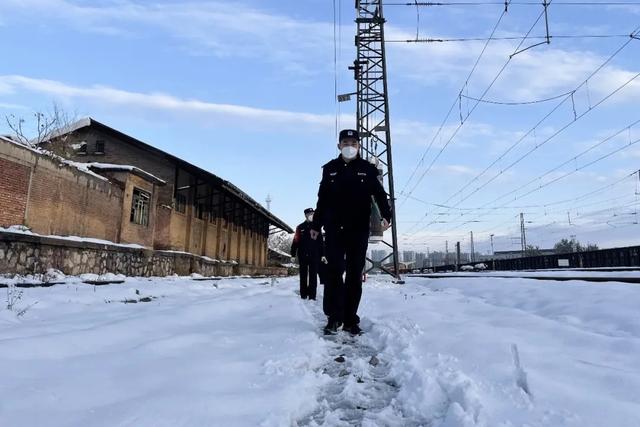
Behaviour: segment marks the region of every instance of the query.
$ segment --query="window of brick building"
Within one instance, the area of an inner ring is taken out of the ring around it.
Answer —
[[[134,188],[133,192],[131,213],[130,220],[133,223],[145,226],[147,226],[149,221],[150,202],[151,194],[137,188]]]
[[[102,140],[97,140],[96,142],[94,154],[98,154],[98,155],[106,153],[105,152],[105,142]]]

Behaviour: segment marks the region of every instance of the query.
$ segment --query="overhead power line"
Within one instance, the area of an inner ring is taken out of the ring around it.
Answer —
[[[592,196],[613,187],[638,174],[637,170],[610,184],[587,193],[577,197],[549,203],[545,204],[545,206],[551,206],[576,202]],[[515,198],[515,199],[500,206],[500,208],[506,208],[510,206],[508,205],[519,198]],[[448,232],[453,231],[460,227],[455,227],[453,228],[446,231]],[[482,217],[481,213],[478,217]],[[473,218],[475,221],[476,217]]]
[[[417,181],[413,186],[409,193],[410,194],[415,190],[422,180],[431,169],[440,156],[448,146],[452,142],[459,131],[479,104],[480,102],[493,86],[498,79],[502,74],[509,64],[513,56],[510,56],[492,80],[490,84],[486,87],[479,99],[467,114],[460,124],[446,142]],[[519,51],[520,48],[526,39],[526,36],[530,33],[540,20],[544,14],[542,11],[536,20],[514,51],[514,53]],[[461,95],[461,92],[457,98],[459,99]]]
[[[522,39],[521,37],[513,36],[505,36],[503,37],[490,37],[492,38],[480,37],[454,38],[425,38],[405,39],[396,39],[386,40],[385,43],[413,43],[417,44],[426,43],[466,42],[481,41],[493,40],[498,41],[510,41]],[[539,36],[529,36],[525,38],[528,40],[532,40],[563,39],[596,39],[619,38],[634,38],[634,34],[592,34],[578,35],[559,35]]]
[[[563,162],[539,176],[533,179],[511,191],[506,193],[490,202],[492,204],[519,191],[559,170],[563,167],[573,162],[599,147],[613,140],[620,135],[630,130],[640,122],[640,120],[637,120],[589,147],[576,155]],[[632,141],[631,140],[623,146],[599,157],[596,159],[572,170],[546,183],[539,185],[538,189],[543,188],[581,170],[607,158],[640,142],[639,138]],[[532,192],[530,191],[518,197],[524,197]]]
[[[573,90],[568,93],[565,98],[506,150],[482,171],[468,182],[461,188],[444,201],[442,204],[446,205],[458,195],[463,193],[470,185],[477,181],[509,153],[520,144],[565,103],[569,100],[573,100],[573,94],[582,87],[588,85],[588,81],[592,78],[616,57],[633,39],[629,39],[621,46],[581,83]],[[484,188],[513,166],[545,144],[565,130],[578,120],[586,115],[636,79],[640,73],[634,76],[621,86],[584,112],[580,116],[576,115],[574,119],[551,136],[528,152],[506,168],[502,170],[488,181],[483,184],[454,204],[453,207],[457,207],[474,194]],[[636,34],[640,28],[639,26],[632,34]],[[425,216],[425,218],[429,216],[428,212]]]
[[[605,102],[621,90],[626,87],[634,81],[640,76],[639,72],[632,77],[604,98],[580,115],[573,121],[562,127],[542,142],[537,144],[511,163],[506,167],[501,169],[498,173],[463,198],[459,203],[461,203],[482,189],[485,188],[499,177],[519,163],[531,154],[563,132],[576,122],[578,119],[583,117]]]
[[[388,2],[390,3],[385,2],[385,6],[403,6],[426,7],[453,6],[500,6],[505,7],[505,1],[479,1],[477,2]],[[635,1],[627,2],[614,2],[610,1],[598,2],[554,2],[554,5],[561,6],[572,6],[587,7],[600,6],[627,6],[640,5],[640,2]],[[508,7],[515,6],[540,6],[541,2],[539,1],[515,1],[513,2],[509,2]]]
[[[539,205],[543,207],[556,206],[580,201],[614,187],[622,183],[632,177],[637,175],[640,171],[637,170],[611,183],[576,197],[560,200]],[[514,201],[510,201],[502,205],[495,207],[499,209],[512,208],[514,207],[508,205]],[[428,228],[433,223],[428,223],[417,231],[416,234]],[[454,227],[440,232],[449,233],[460,228],[461,227]],[[482,217],[481,213],[478,217]],[[461,214],[466,216],[466,213]]]
[[[556,206],[564,204],[572,204],[592,197],[621,184],[633,177],[637,179],[640,170],[637,170],[609,184],[603,186],[596,189],[572,198],[564,199],[551,202],[539,206],[543,207],[552,206]],[[438,231],[443,237],[449,237],[451,233],[458,229],[463,225],[471,224],[468,221],[455,227]],[[426,227],[421,228],[423,229],[418,230],[414,236],[406,237],[404,240],[408,242],[415,243],[415,241],[421,238],[417,233],[424,231]],[[495,227],[481,231],[476,234],[484,234],[499,228],[504,228],[504,224],[500,224]],[[501,206],[500,208],[504,209],[509,203]],[[585,212],[580,216],[586,216]],[[589,204],[583,206],[589,206]],[[597,202],[602,203],[603,201]]]
[[[480,99],[465,95],[461,95],[462,97],[467,99],[489,104],[514,106],[517,105],[529,105],[547,102],[565,97],[572,94],[576,91],[570,91],[562,94],[547,98],[536,100],[529,101],[511,102],[490,100],[486,100]]]
[[[440,125],[436,133],[433,137],[427,148],[416,165],[407,181],[405,183],[400,193],[402,195],[407,187],[414,177],[420,167],[423,163],[432,146],[444,127],[455,107],[458,101],[459,96],[456,96],[444,119]],[[497,30],[502,20],[506,14],[504,10],[499,17],[493,28],[489,39],[487,39],[480,53],[476,59],[459,92],[461,95],[475,71],[487,48],[491,39]],[[405,200],[404,198],[399,207],[401,207]]]

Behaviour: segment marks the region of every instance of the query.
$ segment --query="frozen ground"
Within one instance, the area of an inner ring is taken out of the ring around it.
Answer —
[[[319,333],[324,321],[320,301],[302,301],[296,296],[296,279],[225,279],[218,281],[194,281],[189,278],[129,279],[122,284],[94,287],[73,279],[71,284],[42,288],[24,289],[13,310],[0,309],[0,361],[3,371],[0,383],[0,425],[25,426],[236,426],[339,425],[512,426],[640,426],[640,285],[610,283],[556,282],[510,278],[429,279],[411,278],[401,287],[380,278],[367,281],[360,310],[365,335],[353,338],[343,333],[325,340]],[[19,318],[15,312],[31,307]]]

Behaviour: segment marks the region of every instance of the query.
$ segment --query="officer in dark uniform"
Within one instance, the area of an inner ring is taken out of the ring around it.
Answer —
[[[316,239],[312,239],[310,235],[311,228],[314,212],[314,208],[306,208],[304,212],[306,220],[297,226],[291,248],[291,253],[292,257],[298,257],[300,280],[300,295],[302,299],[308,298],[311,300],[316,300],[316,294],[319,264],[322,254],[323,241],[322,236]]]
[[[378,169],[359,155],[360,148],[358,132],[354,130],[344,130],[340,132],[338,147],[341,153],[338,157],[323,166],[323,173],[318,194],[318,201],[311,228],[311,238],[319,238],[322,226],[325,231],[325,254],[328,260],[328,277],[325,286],[323,306],[328,317],[325,334],[335,333],[342,324],[343,329],[357,335],[361,332],[357,312],[362,292],[362,274],[364,269],[369,236],[372,195],[381,213],[383,230],[389,229],[391,219],[391,213],[387,195],[378,177]]]

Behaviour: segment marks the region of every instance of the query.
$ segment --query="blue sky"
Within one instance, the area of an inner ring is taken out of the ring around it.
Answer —
[[[322,165],[335,155],[333,0],[277,1],[3,0],[0,4],[0,114],[28,115],[32,110],[47,109],[53,101],[79,116],[90,116],[231,180],[260,202],[272,195],[272,211],[292,225],[301,221],[303,208],[314,205]],[[638,177],[623,178],[640,167],[640,126],[626,127],[640,119],[640,78],[632,79],[639,71],[640,40],[621,38],[558,39],[514,56],[483,99],[500,102],[538,101],[579,89],[528,135],[528,131],[564,99],[519,106],[479,103],[457,97],[485,42],[481,41],[420,44],[388,43],[388,59],[391,120],[397,192],[399,229],[402,248],[442,250],[447,240],[468,245],[468,232],[474,230],[477,251],[487,252],[491,233],[498,251],[518,248],[519,212],[525,212],[529,243],[545,247],[568,235],[606,247],[624,244],[637,244],[640,234],[635,212]],[[552,3],[548,11],[551,35],[626,35],[640,26],[640,6],[570,6]],[[418,35],[422,38],[487,37],[501,15],[502,6],[445,6],[420,8]],[[462,94],[480,98],[520,40],[491,41]],[[355,86],[347,66],[354,58],[353,0],[338,1],[338,92],[352,92]],[[496,36],[523,37],[543,10],[541,6],[512,5],[498,26]],[[418,19],[415,7],[390,6],[386,7],[388,40],[415,39]],[[341,127],[353,127],[354,102],[339,105]],[[626,46],[586,84],[579,85],[626,42]],[[544,35],[543,20],[532,29],[531,35]],[[455,107],[439,134],[439,127],[454,101]],[[613,138],[574,158],[613,134]],[[627,82],[625,86],[599,105],[600,101]],[[469,116],[457,132],[461,116]]]

